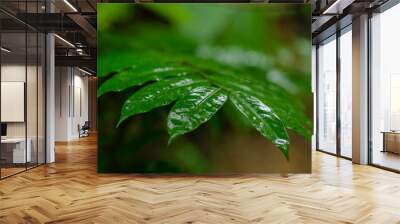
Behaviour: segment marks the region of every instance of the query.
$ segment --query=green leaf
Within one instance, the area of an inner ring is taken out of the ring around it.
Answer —
[[[199,86],[204,86],[208,85],[208,81],[203,79],[195,76],[187,76],[183,77],[176,77],[168,79],[162,80],[158,82],[151,84],[143,88],[136,92],[127,99],[124,104],[122,108],[120,119],[117,125],[118,126],[125,120],[131,116],[136,114],[143,113],[147,112],[155,108],[167,105],[180,98],[187,94],[190,90]]]
[[[307,138],[310,138],[311,134],[311,124],[309,120],[303,112],[300,106],[295,103],[289,95],[285,94],[285,90],[265,81],[260,82],[256,82],[253,80],[224,72],[218,71],[218,74],[206,75],[207,79],[212,83],[230,92],[240,91],[249,95],[256,97],[271,108],[279,117],[287,128],[292,129]]]
[[[130,48],[131,49],[118,49],[108,50],[100,48],[99,50],[98,63],[98,77],[104,77],[113,72],[121,72],[127,69],[140,69],[143,67],[150,67],[155,68],[165,66],[172,63],[177,64],[175,60],[168,59],[166,56],[160,53],[148,52],[142,52],[142,50]]]
[[[219,88],[208,86],[202,86],[194,89],[187,95],[180,99],[174,106],[170,112],[168,118],[168,131],[170,136],[169,143],[176,137],[192,131],[207,121],[221,108],[228,98],[226,93]]]
[[[119,71],[125,68],[133,65],[138,58],[131,52],[122,52],[116,51],[106,52],[102,52],[100,48],[99,50],[98,63],[98,76],[100,77],[104,77],[110,73],[112,72]]]
[[[153,64],[149,66],[133,67],[131,69],[127,69],[113,76],[107,80],[99,87],[97,95],[99,97],[104,94],[110,92],[119,92],[131,87],[143,84],[150,81],[158,81],[165,78],[173,76],[182,76],[188,74],[188,69],[184,67],[168,66],[155,67]]]
[[[270,107],[266,105],[260,100],[253,96],[251,96],[241,92],[234,92],[230,94],[230,99],[236,107],[248,120],[263,136],[271,140],[283,153],[288,160],[288,148],[289,142],[287,133],[283,123]]]

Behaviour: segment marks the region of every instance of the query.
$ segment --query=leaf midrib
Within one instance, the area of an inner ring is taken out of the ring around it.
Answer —
[[[221,90],[220,88],[215,88],[215,90],[214,90],[208,94],[201,100],[200,101],[193,109],[194,110],[200,107],[200,105],[201,105],[212,96],[215,95],[218,91],[222,91]]]
[[[273,130],[272,132],[273,132],[275,138],[281,139],[273,129],[268,123],[269,122],[267,122],[257,113],[252,106],[249,106],[251,112],[261,120],[262,120],[263,123],[269,127],[269,129]],[[236,98],[239,99],[243,104],[243,102],[247,104],[247,105],[251,105],[243,99],[239,97]]]

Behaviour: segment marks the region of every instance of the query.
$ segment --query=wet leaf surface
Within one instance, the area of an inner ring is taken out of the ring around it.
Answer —
[[[282,151],[286,158],[288,158],[288,148],[289,142],[288,135],[285,128],[283,123],[272,109],[266,105],[260,100],[253,96],[251,96],[241,92],[234,92],[229,95],[230,99],[236,107],[248,120],[263,136],[269,139]]]
[[[155,108],[167,105],[177,100],[187,94],[190,90],[199,86],[204,86],[209,84],[206,80],[199,78],[195,76],[189,77],[177,77],[163,80],[149,85],[139,90],[129,97],[125,102],[122,108],[120,119],[118,123],[118,126],[126,119],[136,114],[143,113],[147,112]]]
[[[219,88],[208,86],[202,86],[194,89],[188,94],[179,100],[174,106],[170,112],[168,118],[168,130],[170,137],[170,142],[176,137],[192,131],[197,128],[202,124],[206,122],[221,108],[228,98],[226,92]]]
[[[167,124],[171,142],[176,137],[192,131],[210,119],[223,105],[229,95],[235,106],[262,135],[272,141],[288,158],[288,150],[289,140],[285,129],[291,129],[307,138],[311,136],[311,123],[303,112],[300,104],[293,101],[293,96],[275,84],[246,71],[228,66],[211,60],[198,58],[191,56],[186,57],[182,55],[171,56],[164,53],[158,55],[153,52],[154,57],[141,58],[134,56],[130,66],[123,61],[119,64],[125,66],[121,69],[115,69],[109,72],[118,72],[105,80],[100,86],[98,92],[99,97],[109,92],[120,92],[134,86],[144,86],[129,97],[122,107],[119,125],[128,118],[137,114],[145,113],[155,108],[167,105],[177,101],[169,115]]]
[[[153,65],[151,66],[144,66],[140,67],[134,66],[119,73],[107,80],[99,87],[97,95],[100,96],[108,92],[119,92],[131,87],[144,84],[150,81],[159,81],[159,80],[174,76],[182,76],[186,75],[191,71],[184,67],[174,66],[159,66]]]

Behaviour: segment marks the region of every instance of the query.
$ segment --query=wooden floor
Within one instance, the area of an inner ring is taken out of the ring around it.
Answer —
[[[228,177],[148,177],[119,174],[96,174],[96,141],[94,137],[77,142],[57,145],[57,163],[40,167],[4,180],[0,181],[0,223],[144,223],[211,223],[215,224],[228,223],[388,223],[400,223],[400,175],[368,166],[353,165],[348,161],[318,152],[313,153],[313,175],[291,175],[287,178],[276,175]]]
[[[26,169],[25,167],[21,168],[20,167],[16,168],[12,167],[9,167],[5,168],[1,168],[1,175],[2,179],[4,177],[10,176],[17,173],[25,171]]]

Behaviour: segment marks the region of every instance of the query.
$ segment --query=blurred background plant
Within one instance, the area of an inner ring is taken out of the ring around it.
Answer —
[[[275,5],[267,4],[98,4],[98,68],[100,92],[99,103],[99,141],[98,168],[100,172],[187,173],[280,172],[284,169],[291,172],[308,172],[310,168],[310,160],[309,145],[312,126],[310,120],[312,111],[311,76],[310,7],[307,5],[279,4]],[[113,77],[119,69],[133,65],[135,61],[147,59],[157,62],[166,58],[179,58],[195,64],[210,63],[212,68],[220,65],[222,70],[228,68],[234,72],[250,75],[257,81],[275,84],[279,95],[285,95],[284,100],[277,104],[292,105],[295,110],[287,113],[298,127],[292,127],[297,133],[290,131],[290,149],[290,160],[286,162],[283,156],[275,153],[273,144],[262,138],[230,101],[207,122],[194,131],[180,137],[167,148],[168,136],[166,125],[167,117],[172,105],[158,108],[144,114],[139,114],[129,118],[116,128],[125,100],[142,87],[126,85],[122,88],[103,91],[101,86]]]

